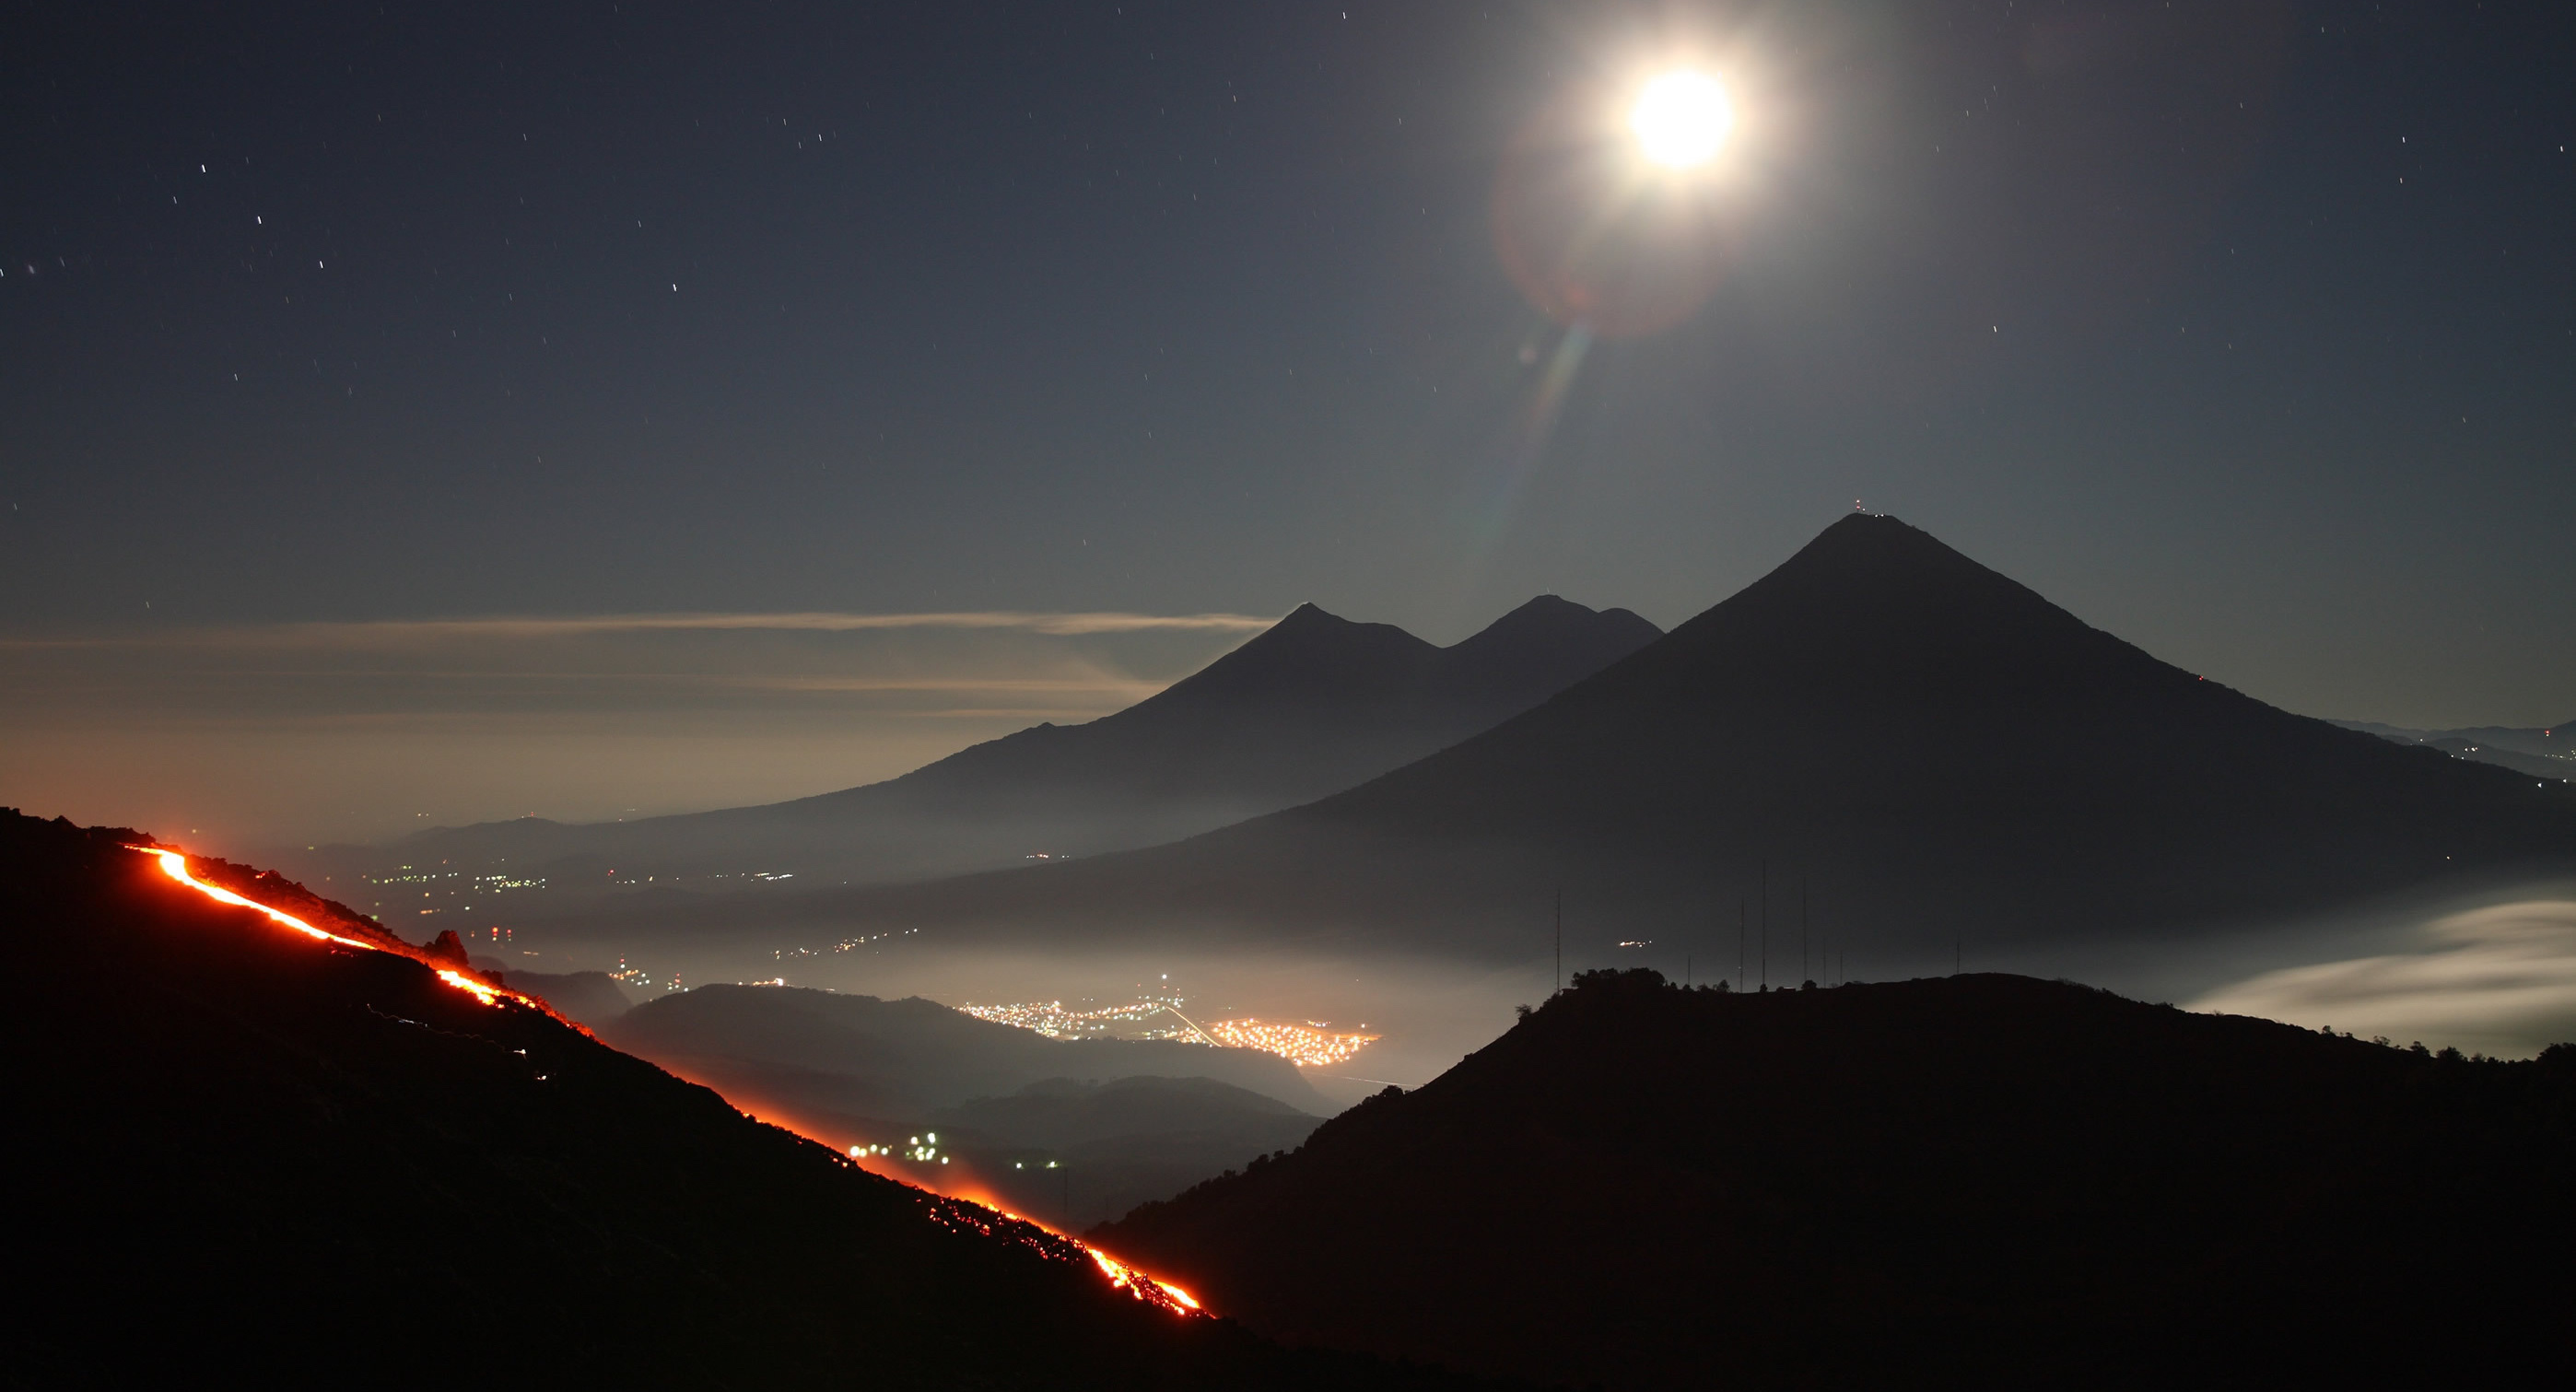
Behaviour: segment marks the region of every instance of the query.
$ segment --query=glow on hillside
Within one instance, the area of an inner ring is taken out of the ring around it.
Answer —
[[[385,946],[329,931],[298,917],[196,877],[189,869],[184,853],[160,847],[130,846],[134,850],[156,857],[165,875],[222,903],[254,910],[282,926],[322,942],[372,952],[390,951]],[[496,987],[451,968],[444,968],[424,960],[443,982],[476,998],[483,1005],[490,1006],[505,998],[553,1016],[554,1012],[535,998]]]
[[[1086,1257],[1111,1284],[1145,1302],[1184,1316],[1200,1313],[1202,1307],[1186,1290],[1153,1277],[1099,1249],[1006,1210],[961,1174],[951,1185],[972,1192],[943,1194],[912,1184],[929,1199],[928,1216],[940,1225],[1018,1241],[1057,1261],[1081,1261]],[[133,845],[126,848],[155,857],[167,877],[224,904],[255,910],[276,924],[323,943],[410,958],[432,968],[441,981],[491,1007],[505,999],[539,1011],[585,1034],[589,1032],[556,1014],[540,1000],[488,984],[464,972],[440,967],[420,953],[335,933],[292,914],[194,876],[183,853],[159,846]],[[885,1155],[891,1147],[852,1147],[842,1162],[857,1168]],[[797,1128],[773,1120],[768,1123],[801,1136]],[[906,1183],[906,1176],[885,1175]]]
[[[890,1162],[913,1157],[936,1135],[915,1136],[911,1147],[871,1144],[849,1146],[843,1162],[923,1192],[932,1200],[927,1214],[943,1226],[1014,1240],[1054,1260],[1080,1260],[1085,1257],[1115,1287],[1144,1302],[1183,1316],[1204,1313],[1202,1305],[1185,1288],[1156,1278],[1097,1247],[1009,1209],[999,1197],[979,1184],[970,1171],[895,1168]],[[768,1123],[804,1136],[793,1123],[769,1117]]]

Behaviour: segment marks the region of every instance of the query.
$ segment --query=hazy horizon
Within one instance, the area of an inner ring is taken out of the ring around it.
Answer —
[[[881,781],[1038,722],[1079,723],[1124,710],[1226,653],[1276,620],[1208,612],[1166,615],[1005,611],[907,614],[603,614],[136,628],[78,637],[0,639],[14,660],[0,687],[0,708],[16,735],[0,748],[0,795],[33,812],[179,828],[235,853],[293,843],[376,843],[423,829],[525,817],[602,822],[781,801]],[[2417,728],[2540,727],[2559,716],[2537,695],[2506,702],[2507,714],[2431,723],[2342,708],[2291,713]],[[1445,647],[1491,621],[1488,616],[1418,636]],[[1645,616],[1667,630],[1692,614]]]

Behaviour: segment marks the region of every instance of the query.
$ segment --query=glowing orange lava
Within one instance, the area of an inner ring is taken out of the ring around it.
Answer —
[[[954,1181],[959,1189],[973,1189],[973,1196],[940,1193],[916,1182],[908,1175],[888,1174],[869,1165],[869,1171],[919,1189],[940,1201],[929,1209],[932,1219],[952,1228],[962,1224],[993,1237],[999,1224],[1014,1224],[1035,1233],[1005,1233],[1053,1258],[1077,1261],[1086,1254],[1111,1284],[1146,1302],[1184,1316],[1203,1312],[1200,1304],[1183,1288],[1158,1280],[1091,1245],[1006,1210],[962,1174]],[[408,956],[432,968],[440,980],[492,1007],[504,999],[542,1012],[587,1035],[591,1032],[557,1014],[539,999],[494,986],[414,953],[332,932],[301,918],[193,876],[183,853],[160,846],[133,845],[128,848],[157,858],[166,876],[223,903],[255,910],[278,924],[320,941],[350,948]],[[772,1120],[768,1124],[839,1151],[794,1126]],[[844,1156],[844,1163],[860,1168],[861,1157]]]
[[[1095,1247],[1086,1245],[1085,1249],[1113,1285],[1130,1290],[1140,1298],[1153,1303],[1170,1303],[1194,1312],[1201,1310],[1200,1304],[1179,1286],[1156,1280],[1136,1269],[1128,1266]],[[1155,1300],[1157,1292],[1166,1299]],[[1154,1289],[1150,1292],[1145,1288],[1148,1284]]]
[[[934,1183],[917,1177],[912,1171],[896,1168],[893,1155],[880,1155],[872,1148],[855,1147],[841,1156],[846,1164],[959,1204],[980,1209],[992,1217],[1034,1229],[1066,1247],[1086,1255],[1112,1284],[1138,1299],[1182,1315],[1205,1313],[1202,1305],[1184,1288],[1158,1279],[1096,1247],[1045,1222],[1012,1212],[993,1192],[977,1183],[969,1172],[942,1177]],[[773,1119],[769,1123],[814,1141],[792,1122]],[[988,1222],[970,1219],[987,1235],[994,1231]],[[934,1213],[939,1222],[948,1223],[950,1219]],[[1051,1256],[1065,1255],[1049,1250]]]
[[[230,890],[197,879],[188,870],[185,856],[179,852],[162,848],[137,846],[128,848],[157,857],[164,872],[168,877],[222,902],[258,911],[278,923],[317,939],[366,950],[380,950],[373,944],[341,936],[316,927],[302,919],[249,899]]]
[[[331,932],[301,918],[256,901],[221,886],[198,879],[189,870],[183,853],[158,846],[129,846],[134,850],[157,857],[166,876],[223,903],[256,910],[276,923],[321,941],[367,951],[389,951],[385,946]],[[533,997],[493,986],[455,970],[424,961],[444,982],[475,997],[489,1007],[504,998],[562,1019],[550,1007]]]

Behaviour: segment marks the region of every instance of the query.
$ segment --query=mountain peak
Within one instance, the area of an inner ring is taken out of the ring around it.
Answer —
[[[1661,629],[1631,611],[1618,608],[1594,610],[1551,593],[1538,595],[1446,650],[1455,656],[1466,656],[1488,649],[1562,643],[1575,634],[1597,639],[1605,651],[1604,662],[1662,637]]]
[[[1346,624],[1351,622],[1329,612],[1309,600],[1300,603],[1268,631],[1274,631],[1294,625],[1301,626],[1315,626],[1325,624]]]
[[[1772,660],[1828,659],[1846,678],[1868,667],[1891,673],[1914,663],[1952,673],[1999,648],[2021,650],[2075,639],[2088,649],[2111,640],[2027,587],[1979,563],[1920,529],[1887,515],[1853,514],[1834,522],[1768,575],[1674,629],[1686,648],[1741,650],[1748,641],[1769,648]]]
[[[1132,860],[1084,866],[1086,912],[1175,912],[1171,885],[1192,884],[1188,913],[1311,930],[1380,932],[1409,944],[1500,944],[1495,926],[1564,889],[1590,900],[1619,937],[1760,892],[1761,866],[1795,862],[1832,896],[1834,916],[1913,968],[1956,931],[2045,942],[2307,911],[2442,876],[2576,864],[2576,810],[2531,781],[2290,715],[2154,658],[1897,518],[1843,517],[1757,583],[1476,735],[1341,794]],[[1051,905],[1075,898],[1066,881],[1052,881]]]
[[[1587,614],[1597,612],[1550,592],[1537,595],[1495,620],[1497,624],[1528,616],[1544,616],[1574,612]]]
[[[1841,518],[1824,529],[1772,573],[1776,576],[1795,576],[1824,567],[1881,580],[1939,570],[1955,576],[1983,576],[2014,584],[1930,534],[1891,515],[1854,513]]]
[[[1397,626],[1347,620],[1310,603],[1302,603],[1274,625],[1150,701],[1108,719],[1133,721],[1148,705],[1187,706],[1211,700],[1297,700],[1357,682],[1385,681],[1389,672],[1408,673],[1428,662],[1439,650]]]

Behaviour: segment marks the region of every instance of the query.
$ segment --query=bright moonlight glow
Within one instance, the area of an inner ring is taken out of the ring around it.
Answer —
[[[1724,89],[1708,75],[1686,70],[1663,75],[1646,84],[1630,116],[1630,125],[1649,161],[1679,170],[1703,163],[1714,155],[1733,124],[1733,113]]]

